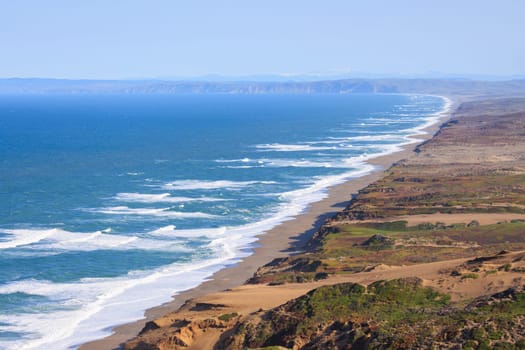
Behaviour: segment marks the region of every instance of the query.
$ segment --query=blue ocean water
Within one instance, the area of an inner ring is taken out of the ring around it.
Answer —
[[[323,198],[328,187],[355,177],[366,175],[373,167],[365,162],[372,157],[396,151],[403,145],[418,141],[410,137],[437,120],[448,104],[442,97],[418,95],[252,95],[0,96],[0,349],[74,348],[84,342],[110,334],[111,326],[141,318],[145,309],[166,302],[175,293],[198,285],[215,271],[248,255],[257,235],[298,214],[311,203]]]

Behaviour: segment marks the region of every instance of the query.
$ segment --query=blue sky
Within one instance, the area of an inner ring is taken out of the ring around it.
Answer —
[[[0,0],[0,77],[113,78],[144,78],[187,77],[214,74],[233,76],[260,74],[303,74],[307,73],[338,74],[357,71],[387,74],[426,74],[433,71],[449,73],[503,75],[525,74],[525,0],[404,0],[322,1],[268,0],[262,1],[178,0],[45,0]]]

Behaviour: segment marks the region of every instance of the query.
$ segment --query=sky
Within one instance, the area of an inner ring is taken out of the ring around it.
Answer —
[[[240,0],[236,1],[220,0],[45,0],[0,0],[0,77],[33,77],[101,79],[168,78],[192,77],[213,74],[232,76],[279,74],[305,74],[342,75],[363,72],[391,75],[424,75],[433,72],[508,76],[525,74],[525,0],[316,0]]]

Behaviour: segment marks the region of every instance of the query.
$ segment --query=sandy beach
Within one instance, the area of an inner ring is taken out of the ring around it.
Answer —
[[[124,342],[136,336],[147,322],[179,309],[186,301],[239,286],[252,276],[257,269],[275,258],[287,256],[300,251],[304,244],[326,219],[345,208],[354,194],[371,183],[381,178],[385,170],[396,162],[409,156],[421,141],[419,141],[403,146],[403,150],[371,159],[367,162],[376,168],[370,174],[350,180],[342,184],[329,188],[326,198],[310,205],[305,212],[259,236],[257,245],[253,250],[253,254],[245,258],[239,263],[221,270],[212,275],[209,280],[194,288],[175,295],[172,301],[150,309],[146,311],[144,319],[115,327],[113,335],[81,345],[79,349],[86,350],[116,349]],[[414,140],[429,140],[442,123],[449,118],[458,105],[458,99],[447,97],[448,103],[447,111],[440,113],[440,119],[424,129],[422,133],[411,136]]]

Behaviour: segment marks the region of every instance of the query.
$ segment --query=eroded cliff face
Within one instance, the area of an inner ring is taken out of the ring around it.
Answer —
[[[482,348],[521,349],[525,346],[525,295],[523,284],[489,296],[480,297],[460,305],[451,303],[448,295],[423,285],[423,280],[416,278],[404,278],[387,281],[378,281],[366,286],[354,283],[344,283],[321,287],[268,311],[261,310],[247,315],[227,314],[211,318],[190,320],[172,319],[160,326],[151,322],[137,339],[124,345],[124,349],[153,349],[157,350],[178,349],[226,349],[233,350],[278,347],[289,349],[426,349],[434,347],[442,349]]]
[[[193,348],[213,348],[213,342],[206,342],[205,338],[213,333],[221,333],[228,329],[232,329],[239,317],[233,316],[228,317],[212,318],[206,318],[190,320],[186,319],[171,319],[173,320],[159,319],[156,323],[155,321],[149,322],[141,332],[137,338],[124,344],[122,349],[129,350],[133,349],[138,350],[175,350]]]
[[[488,297],[477,298],[464,307],[451,307],[448,296],[422,286],[422,281],[416,277],[389,281],[378,281],[367,287],[351,283],[322,287],[311,292],[304,296],[250,319],[238,322],[232,331],[217,344],[218,349],[240,349],[276,346],[292,349],[425,349],[434,347],[448,349],[459,348],[519,348],[525,345],[523,338],[525,334],[525,294],[522,287],[509,289]]]

